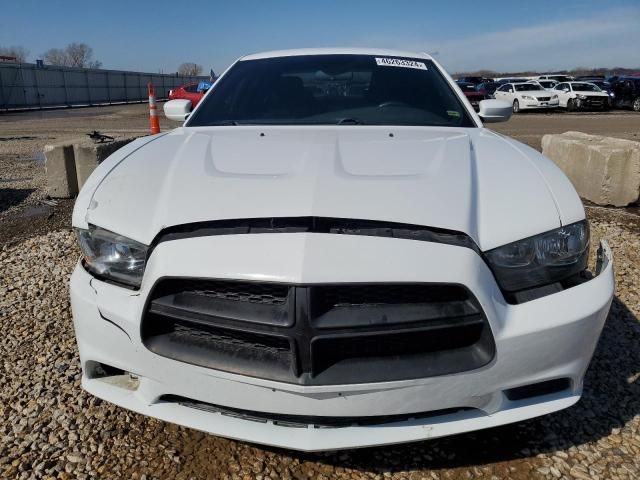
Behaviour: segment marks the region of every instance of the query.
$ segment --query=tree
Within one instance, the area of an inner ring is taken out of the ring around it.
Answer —
[[[75,67],[85,68],[90,61],[93,53],[93,49],[84,43],[78,43],[74,42],[69,44],[66,48],[67,56],[69,60],[70,66]]]
[[[202,73],[203,68],[201,65],[194,63],[189,62],[183,63],[178,67],[178,74],[186,76],[196,76]]]
[[[101,68],[102,62],[96,60],[92,60],[93,52],[92,48],[86,44],[73,42],[68,45],[65,49],[53,48],[44,53],[43,57],[46,63],[50,65],[75,67],[84,68]]]
[[[5,56],[15,57],[17,63],[22,63],[26,62],[29,52],[28,50],[21,46],[12,46],[10,47],[0,47],[0,55]]]
[[[66,53],[64,50],[57,48],[51,48],[43,54],[43,58],[45,63],[50,65],[59,66],[68,66],[68,61]]]

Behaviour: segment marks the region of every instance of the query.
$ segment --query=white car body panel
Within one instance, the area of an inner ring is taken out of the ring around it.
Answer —
[[[148,144],[144,154],[125,160],[103,181],[93,196],[94,207],[85,214],[86,221],[115,232],[127,232],[128,237],[148,245],[159,231],[170,226],[214,219],[269,217],[318,216],[385,220],[451,229],[469,234],[484,251],[564,224],[556,207],[555,195],[564,195],[563,190],[573,190],[570,184],[560,185],[557,193],[551,191],[536,165],[550,162],[539,154],[514,150],[509,142],[485,129],[378,127],[339,126],[335,127],[226,127],[178,129]],[[516,232],[511,226],[523,216],[531,220]],[[131,208],[133,199],[121,192],[135,192],[135,209]],[[502,209],[506,197],[512,208]],[[573,208],[582,208],[576,196]],[[526,178],[527,182],[514,182],[514,178]]]
[[[73,227],[81,229],[97,226],[152,247],[139,289],[127,288],[91,274],[80,261],[71,277],[71,305],[83,372],[82,385],[89,393],[134,411],[221,436],[292,449],[310,451],[382,445],[427,439],[515,422],[567,408],[579,399],[585,374],[612,301],[614,286],[612,253],[605,241],[600,246],[596,276],[579,284],[520,303],[509,303],[482,252],[586,219],[582,203],[567,177],[549,160],[531,148],[486,129],[451,78],[442,73],[478,128],[348,125],[190,127],[188,123],[170,132],[139,139],[114,153],[95,170],[79,194],[73,214]],[[155,286],[166,278],[275,283],[306,286],[354,284],[449,284],[463,287],[476,299],[495,346],[494,357],[480,368],[430,377],[372,382],[310,385],[284,382],[195,365],[153,353],[143,341],[142,326]],[[328,217],[403,223],[462,232],[472,239],[478,248],[392,237],[306,232],[207,235],[154,242],[163,229],[192,223],[267,217]],[[189,406],[166,395],[243,411],[311,417],[384,417],[399,415],[404,419],[365,426],[334,428],[296,427],[270,420],[262,422]],[[427,54],[369,49],[311,49],[250,55],[237,62],[280,56],[351,53],[431,59]],[[519,400],[507,396],[510,389],[560,379],[568,383],[560,390]],[[123,370],[124,375],[95,376],[95,363]]]

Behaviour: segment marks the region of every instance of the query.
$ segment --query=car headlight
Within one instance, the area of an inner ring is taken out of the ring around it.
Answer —
[[[75,229],[85,262],[90,272],[97,276],[135,287],[140,287],[146,263],[148,247],[145,245],[125,237],[98,227],[90,226],[89,230],[83,229]]]
[[[587,99],[587,96],[582,94],[578,94],[577,97],[578,99],[585,100]]]
[[[528,100],[535,100],[535,98],[531,96],[527,95],[522,95],[522,98]]]
[[[554,95],[550,98],[553,100],[558,99],[558,95]]]
[[[568,278],[586,269],[589,243],[589,230],[586,219],[533,237],[511,243],[485,252],[485,256],[501,288],[508,292],[513,292],[554,283]]]
[[[615,97],[615,93],[613,92],[609,92],[609,96],[613,98]]]

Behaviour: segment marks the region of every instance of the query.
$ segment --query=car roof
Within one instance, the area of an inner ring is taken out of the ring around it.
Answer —
[[[342,55],[346,54],[353,55],[374,55],[415,58],[419,58],[427,60],[432,60],[431,56],[425,53],[389,49],[369,48],[353,48],[349,47],[341,48],[309,48],[301,49],[279,50],[251,54],[241,57],[239,61],[294,56],[319,55]]]

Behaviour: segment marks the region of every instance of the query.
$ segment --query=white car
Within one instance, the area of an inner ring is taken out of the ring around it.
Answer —
[[[538,80],[534,82],[532,82],[538,84],[544,88],[546,90],[553,90],[554,88],[559,82],[558,82],[554,80]]]
[[[586,82],[564,82],[555,86],[553,91],[558,95],[560,107],[566,108],[569,111],[585,109],[608,110],[611,102],[609,93],[602,90],[594,84]]]
[[[573,80],[573,77],[562,74],[549,74],[545,75],[541,75],[537,77],[537,80],[552,80],[558,82],[565,82]]]
[[[496,100],[502,100],[511,104],[514,114],[526,109],[553,109],[557,108],[559,104],[558,95],[549,91],[544,89],[541,85],[536,82],[526,82],[524,83],[508,83],[503,85],[496,90],[494,94]]]
[[[609,309],[614,289],[612,253],[604,240],[600,245],[596,272],[588,274],[589,231],[583,206],[571,183],[552,162],[533,149],[484,128],[483,122],[507,120],[512,107],[497,100],[481,101],[478,115],[437,61],[426,54],[376,49],[309,49],[247,55],[233,64],[191,113],[187,99],[165,103],[167,117],[187,121],[176,130],[139,139],[117,151],[97,167],[78,196],[72,218],[83,254],[71,278],[71,303],[82,368],[82,387],[94,395],[136,412],[225,437],[305,451],[341,449],[422,440],[516,422],[569,407],[579,400],[585,374]]]

